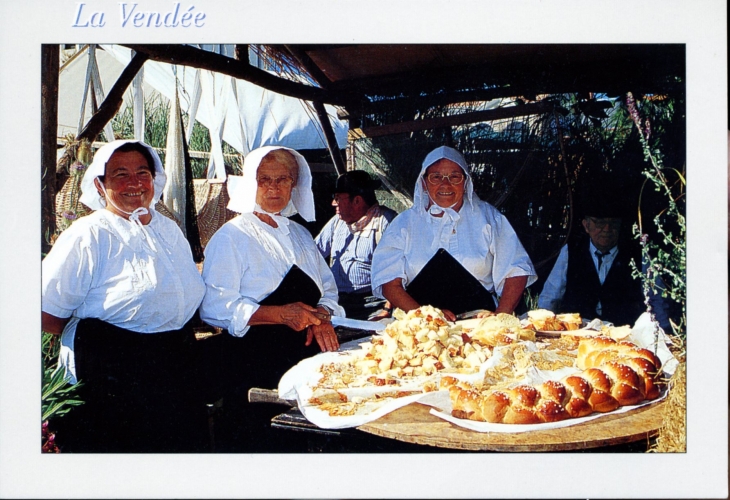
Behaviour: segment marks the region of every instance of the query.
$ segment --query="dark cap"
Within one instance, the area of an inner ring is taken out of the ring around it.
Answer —
[[[334,193],[346,193],[352,196],[357,196],[359,195],[364,197],[368,195],[374,198],[374,190],[380,187],[381,183],[380,180],[373,179],[367,172],[360,170],[353,170],[340,175],[337,179]]]
[[[588,216],[598,218],[626,218],[629,208],[619,200],[614,198],[608,198],[605,196],[587,198],[583,200],[582,213],[584,217]]]

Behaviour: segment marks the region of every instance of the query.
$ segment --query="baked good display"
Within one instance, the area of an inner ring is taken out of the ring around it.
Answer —
[[[438,390],[436,374],[449,373],[466,375],[478,373],[481,366],[491,355],[490,349],[479,342],[473,342],[460,325],[448,322],[441,311],[430,306],[423,306],[407,313],[397,309],[394,313],[395,321],[387,326],[381,334],[373,335],[370,341],[360,344],[360,349],[349,353],[337,361],[323,364],[319,367],[320,376],[307,402],[328,411],[330,415],[356,414],[382,405],[385,400]]]
[[[623,327],[603,328],[599,331],[589,329],[569,330],[536,339],[535,324],[554,321],[578,324],[578,315],[552,315],[550,311],[533,314],[531,326],[512,315],[500,314],[450,323],[442,312],[430,306],[423,306],[410,312],[395,310],[393,322],[354,349],[345,352],[323,353],[307,360],[304,367],[280,386],[280,394],[295,394],[301,411],[310,421],[324,428],[339,428],[361,425],[415,401],[434,406],[435,413],[443,418],[450,412],[451,416],[464,421],[506,424],[534,424],[560,422],[614,410],[659,398],[662,390],[660,361],[655,354],[630,342]]]
[[[600,336],[580,339],[574,366],[582,371],[565,376],[558,380],[548,380],[540,384],[514,384],[507,380],[495,384],[493,380],[481,385],[468,384],[451,377],[441,379],[440,388],[448,390],[452,406],[452,415],[458,418],[495,423],[518,424],[530,424],[556,421],[586,416],[595,412],[611,412],[622,406],[634,405],[646,400],[656,399],[660,394],[661,376],[661,362],[650,350],[640,348],[631,342],[623,341],[619,342],[609,337]]]
[[[527,312],[527,327],[539,331],[544,331],[557,332],[579,330],[582,326],[582,317],[577,313],[556,314],[551,311],[544,309],[537,309]]]
[[[503,313],[499,313],[479,320],[467,333],[473,342],[486,347],[493,347],[513,344],[522,341],[535,341],[535,334],[534,330],[524,328],[518,318],[512,315]]]

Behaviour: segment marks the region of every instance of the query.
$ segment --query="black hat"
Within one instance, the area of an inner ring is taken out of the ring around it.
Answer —
[[[615,198],[608,198],[603,196],[584,198],[581,211],[584,217],[588,216],[596,218],[626,218],[629,208],[619,200]]]
[[[353,170],[340,175],[337,179],[334,193],[346,193],[352,196],[362,196],[369,195],[374,197],[374,190],[380,187],[381,183],[380,180],[374,179],[366,172],[361,170]]]
[[[632,212],[636,210],[637,200],[636,193],[627,185],[619,183],[617,179],[607,175],[593,177],[583,185],[579,192],[578,201],[578,211],[581,217],[608,218],[617,218],[626,219],[631,218]]]

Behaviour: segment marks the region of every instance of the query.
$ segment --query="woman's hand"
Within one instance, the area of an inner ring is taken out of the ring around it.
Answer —
[[[442,312],[446,320],[450,322],[455,322],[456,320],[456,315],[451,311],[443,308]]]
[[[336,351],[339,347],[339,342],[335,331],[330,321],[327,319],[321,321],[320,325],[312,325],[307,330],[306,346],[310,345],[315,338],[319,346],[322,351]],[[320,305],[317,310],[319,316],[325,318],[330,318],[330,313]]]
[[[304,345],[309,346],[315,338],[320,348],[323,352],[328,351],[336,351],[339,347],[339,342],[335,331],[331,323],[327,322],[324,322],[319,325],[310,326],[307,330],[307,339]]]
[[[286,325],[296,331],[301,331],[313,325],[319,326],[323,320],[317,315],[321,312],[317,309],[301,302],[297,302],[276,307],[279,317],[277,323]]]

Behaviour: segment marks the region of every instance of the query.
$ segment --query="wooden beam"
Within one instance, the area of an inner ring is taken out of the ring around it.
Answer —
[[[148,57],[142,53],[137,53],[123,71],[97,111],[76,138],[78,140],[87,139],[93,142],[96,137],[104,127],[116,114],[119,110],[123,101],[123,96],[128,87]],[[114,139],[112,137],[109,142]]]
[[[340,175],[346,172],[346,167],[345,162],[342,156],[333,130],[327,113],[323,103],[318,101],[314,101],[313,104],[316,111],[322,128],[324,133],[328,148],[337,172]]]
[[[331,88],[331,81],[312,60],[307,53],[298,46],[294,45],[284,45],[284,47],[292,56],[296,58],[302,66],[309,74],[321,87],[326,89]]]
[[[41,130],[42,134],[41,145],[41,177],[42,187],[41,202],[42,216],[41,223],[42,227],[41,246],[42,252],[47,253],[51,247],[50,242],[46,240],[56,233],[55,214],[57,145],[56,144],[59,77],[59,44],[43,44],[41,55],[42,74],[41,103]]]
[[[245,62],[185,45],[165,45],[161,44],[149,45],[123,44],[137,52],[147,54],[152,60],[209,70],[244,80],[277,93],[309,101],[319,101],[325,103],[342,105],[352,100],[347,98],[346,92],[335,92],[303,84],[277,77],[263,70],[256,68]]]
[[[249,44],[235,44],[235,55],[236,60],[243,61],[241,62],[249,63]]]
[[[465,113],[457,115],[398,123],[374,127],[362,127],[363,134],[368,137],[375,137],[423,130],[427,130],[464,124],[538,114],[549,112],[555,108],[555,102],[540,102],[536,103]]]

